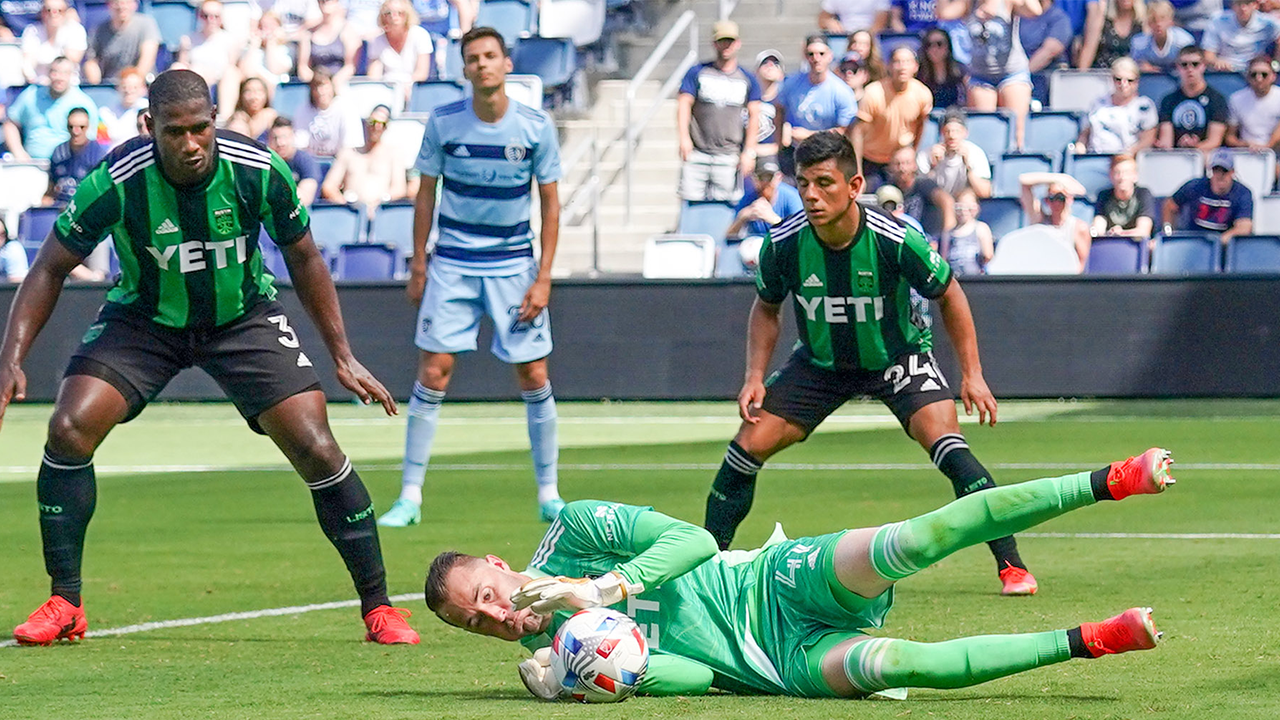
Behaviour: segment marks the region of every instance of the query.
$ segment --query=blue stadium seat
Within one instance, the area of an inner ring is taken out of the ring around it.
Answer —
[[[1088,223],[1092,223],[1095,216],[1095,205],[1093,201],[1087,198],[1077,197],[1073,199],[1071,210],[1072,215]]]
[[[380,204],[370,224],[369,242],[392,246],[396,248],[401,257],[410,257],[413,252],[413,228],[414,206],[413,201],[400,201]]]
[[[899,47],[908,47],[914,55],[918,56],[922,43],[920,35],[909,33],[882,33],[878,36],[881,53],[887,66],[890,62],[893,52]]]
[[[987,223],[991,228],[993,236],[997,241],[1003,236],[1008,233],[1021,228],[1025,225],[1021,204],[1017,198],[989,198],[980,201],[979,219]]]
[[[1226,249],[1226,257],[1225,270],[1229,272],[1250,273],[1264,273],[1273,274],[1280,273],[1280,236],[1268,235],[1252,235],[1248,236],[1235,236]]]
[[[936,144],[940,142],[940,127],[943,115],[935,111],[926,120],[922,134],[921,141],[919,146],[922,151],[926,152]]]
[[[1084,186],[1090,197],[1095,198],[1100,190],[1110,187],[1111,183],[1109,175],[1112,155],[1106,154],[1069,154],[1064,161],[1064,172],[1074,177]]]
[[[1080,120],[1077,113],[1048,111],[1042,112],[1030,113],[1027,120],[1025,138],[1024,152],[1046,155],[1055,161],[1055,170],[1061,170],[1065,148],[1079,136]]]
[[[508,48],[515,48],[523,38],[529,37],[532,33],[537,12],[535,6],[522,0],[483,0],[480,4],[475,22],[475,26],[485,26],[494,28],[501,34]]]
[[[292,119],[296,116],[301,107],[310,102],[310,89],[308,84],[299,82],[289,82],[276,85],[271,104],[278,114]]]
[[[95,30],[101,25],[110,20],[109,8],[105,2],[85,2],[79,9],[82,24],[89,38],[92,38]]]
[[[27,247],[38,247],[45,240],[53,226],[57,217],[61,212],[60,208],[52,207],[36,206],[23,211],[19,216],[18,239]]]
[[[95,85],[89,84],[82,84],[78,88],[91,98],[92,101],[100,108],[114,103],[119,97],[117,90],[114,85],[102,84]]]
[[[1220,244],[1216,237],[1201,233],[1175,233],[1161,236],[1157,240],[1153,255],[1151,273],[1156,274],[1205,274],[1217,272],[1219,268]]]
[[[171,2],[158,2],[152,1],[149,13],[153,18],[159,27],[163,45],[175,52],[179,48],[182,36],[194,34],[196,28],[196,9],[185,1]]]
[[[330,257],[334,256],[342,245],[358,242],[365,224],[365,218],[362,209],[343,204],[333,204],[317,202],[310,210],[312,235],[316,244],[327,252]]]
[[[723,242],[728,227],[735,217],[733,206],[727,203],[717,202],[684,202],[682,206],[677,233],[683,235],[708,235],[717,243]]]
[[[1171,92],[1177,89],[1179,85],[1178,79],[1171,74],[1155,72],[1157,73],[1142,73],[1139,80],[1139,94],[1146,96],[1155,102],[1158,108],[1162,99]]]
[[[545,89],[552,90],[563,87],[572,81],[577,70],[577,53],[571,39],[559,39],[532,37],[521,41],[514,49],[513,56],[514,72],[520,74],[534,74],[542,78]]]
[[[993,196],[1015,198],[1020,197],[1021,187],[1018,179],[1021,174],[1029,172],[1050,172],[1053,168],[1053,163],[1049,156],[1037,154],[1006,153],[1000,158],[994,173]]]
[[[459,39],[450,39],[445,50],[445,64],[441,79],[449,80],[459,82],[464,82],[463,66],[464,66],[461,54],[461,47]]]
[[[338,248],[336,277],[341,280],[350,281],[374,281],[394,279],[397,262],[395,247],[377,244],[345,244]]]
[[[1127,275],[1141,273],[1147,265],[1147,244],[1146,240],[1119,236],[1104,236],[1093,239],[1085,270],[1086,274],[1096,274]]]
[[[465,91],[460,83],[452,81],[429,81],[414,83],[406,111],[410,113],[426,114],[440,106],[465,97]]]
[[[258,244],[266,270],[281,283],[290,283],[290,276],[282,252],[270,237],[264,227],[259,233]]]
[[[334,158],[326,157],[316,157],[318,168],[321,174],[322,179],[327,176],[328,173],[334,162]]]
[[[1242,73],[1228,72],[1206,72],[1205,77],[1206,83],[1211,87],[1222,93],[1224,97],[1229,98],[1235,92],[1247,87],[1247,81]]]
[[[1002,156],[1011,149],[1012,119],[1003,112],[975,112],[967,115],[968,139],[981,147],[990,159],[994,160]]]
[[[839,64],[840,60],[848,49],[848,33],[834,33],[828,32],[827,35],[828,44],[833,54],[832,69]]]

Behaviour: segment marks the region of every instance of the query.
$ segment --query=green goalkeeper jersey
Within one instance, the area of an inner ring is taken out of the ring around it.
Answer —
[[[903,225],[883,211],[859,204],[861,219],[852,244],[839,251],[830,250],[817,237],[803,212],[792,215],[772,228],[761,251],[757,271],[757,292],[763,301],[777,306],[790,294],[793,298],[801,349],[814,365],[831,370],[884,370],[906,353],[925,352],[932,348],[932,335],[919,307],[912,302],[911,289],[930,299],[943,295],[953,275],[949,266],[917,230]]]

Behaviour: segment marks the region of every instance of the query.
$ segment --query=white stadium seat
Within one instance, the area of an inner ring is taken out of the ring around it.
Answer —
[[[1049,86],[1050,100],[1049,109],[1056,111],[1089,111],[1096,100],[1112,91],[1111,70],[1054,70],[1050,77]]]
[[[994,257],[985,269],[987,274],[1026,275],[1067,275],[1080,273],[1079,259],[1074,250],[1068,247],[1053,237],[1057,230],[1041,225],[1033,225],[1008,233],[1002,237],[996,247]]]
[[[1138,185],[1145,187],[1156,197],[1167,197],[1173,195],[1186,181],[1204,176],[1204,156],[1200,151],[1192,149],[1171,149],[1169,150],[1146,150],[1139,152],[1137,159],[1138,171]]]
[[[708,235],[667,234],[651,237],[647,240],[643,260],[643,278],[674,278],[678,279],[701,278],[709,278],[713,274],[716,255],[716,242]]]

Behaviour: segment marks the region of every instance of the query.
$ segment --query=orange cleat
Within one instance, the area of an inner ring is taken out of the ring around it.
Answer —
[[[999,577],[1003,584],[1001,594],[1005,596],[1028,596],[1037,593],[1038,586],[1034,576],[1027,570],[1006,563],[1006,567],[999,572]]]
[[[48,646],[61,639],[72,641],[83,638],[87,630],[87,622],[83,607],[76,607],[60,595],[54,595],[28,617],[27,621],[14,628],[14,638],[20,645],[35,645]]]
[[[418,644],[420,640],[419,636],[408,624],[405,619],[413,614],[408,610],[384,605],[372,610],[363,617],[368,629],[366,640],[382,644]]]
[[[1176,480],[1168,474],[1173,463],[1170,451],[1159,448],[1152,448],[1138,456],[1129,458],[1125,461],[1112,463],[1108,472],[1107,485],[1114,499],[1119,500],[1134,494],[1157,494],[1163,492],[1167,486],[1175,484]]]
[[[1154,648],[1163,634],[1156,629],[1152,615],[1153,609],[1149,607],[1141,608],[1135,607],[1102,622],[1092,623],[1083,623],[1081,627],[1082,639],[1094,658],[1104,655]]]

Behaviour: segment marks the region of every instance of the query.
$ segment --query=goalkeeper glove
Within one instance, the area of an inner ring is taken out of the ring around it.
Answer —
[[[613,605],[629,596],[644,592],[644,584],[628,582],[620,573],[612,572],[593,580],[582,578],[569,578],[561,576],[537,578],[527,582],[514,592],[511,598],[517,611],[527,607],[537,614],[546,615],[562,610],[574,610]]]
[[[541,648],[535,652],[533,657],[525,660],[518,665],[519,674],[525,686],[532,694],[541,699],[551,701],[558,699],[563,691],[561,684],[556,681],[550,667],[551,648]]]

